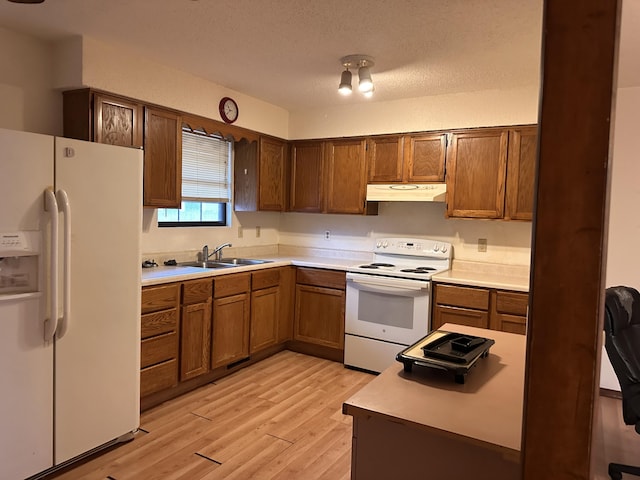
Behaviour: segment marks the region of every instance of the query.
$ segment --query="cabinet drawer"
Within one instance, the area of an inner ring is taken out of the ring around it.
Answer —
[[[178,341],[177,334],[175,331],[143,340],[141,343],[141,368],[143,368],[176,358],[178,353]]]
[[[480,328],[489,328],[489,315],[487,311],[472,310],[464,308],[436,305],[434,317],[432,324],[432,329],[436,329],[447,323],[451,323]]]
[[[175,283],[156,287],[146,287],[142,288],[141,313],[147,313],[177,307],[179,299],[179,284]]]
[[[511,292],[497,291],[496,294],[496,310],[500,313],[506,313],[521,316],[526,316],[528,305],[528,294]]]
[[[182,304],[189,304],[206,302],[212,296],[213,284],[212,279],[208,279],[188,281],[182,284]]]
[[[314,285],[324,287],[335,288],[344,290],[346,287],[346,273],[341,271],[319,269],[307,268],[297,268],[296,283],[301,284]]]
[[[280,282],[280,268],[272,268],[252,273],[252,290],[257,290],[274,286],[278,286]]]
[[[242,293],[248,292],[250,288],[251,273],[243,273],[239,274],[235,274],[216,277],[214,281],[214,298],[219,298]]]
[[[480,288],[472,288],[437,284],[435,291],[435,303],[439,305],[450,305],[484,310],[488,310],[489,306],[489,290]]]
[[[177,360],[173,359],[141,370],[140,377],[140,381],[141,397],[172,387],[176,385],[178,377]]]
[[[177,308],[173,308],[173,309],[142,315],[141,320],[141,337],[142,339],[174,331],[176,331],[178,322],[178,312]]]

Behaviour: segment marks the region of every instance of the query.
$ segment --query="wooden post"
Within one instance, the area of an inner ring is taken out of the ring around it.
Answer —
[[[527,480],[555,479],[589,479],[593,419],[597,401],[600,358],[608,208],[608,166],[613,93],[615,88],[615,68],[621,0],[589,0],[570,2],[563,0],[547,0],[544,7],[542,88],[540,110],[540,127],[536,209],[533,228],[531,295],[527,339],[527,361],[522,453],[522,479]]]

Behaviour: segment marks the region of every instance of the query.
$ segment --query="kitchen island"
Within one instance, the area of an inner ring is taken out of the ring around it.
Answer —
[[[519,479],[525,357],[525,336],[451,324],[445,324],[441,330],[495,339],[488,357],[480,359],[469,373],[464,384],[455,383],[453,373],[415,366],[410,373],[405,372],[402,363],[391,366],[343,404],[343,412],[353,417],[352,480],[367,479],[407,478],[419,475],[424,478],[472,479],[476,480]]]

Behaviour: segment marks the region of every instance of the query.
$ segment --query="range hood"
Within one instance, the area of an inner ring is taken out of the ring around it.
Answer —
[[[446,198],[446,183],[434,183],[430,184],[367,184],[366,201],[392,201],[435,202],[444,202]]]

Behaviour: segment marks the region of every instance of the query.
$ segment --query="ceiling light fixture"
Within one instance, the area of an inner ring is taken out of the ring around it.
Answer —
[[[348,68],[342,72],[341,76],[341,80],[339,86],[339,93],[346,96],[352,94],[352,75]]]
[[[349,55],[341,58],[340,61],[345,68],[341,76],[341,80],[339,86],[339,92],[344,95],[349,95],[352,91],[352,86],[351,84],[352,76],[350,69],[358,70],[359,83],[358,88],[367,98],[372,96],[374,89],[370,68],[374,66],[374,60],[372,56],[359,55]]]

